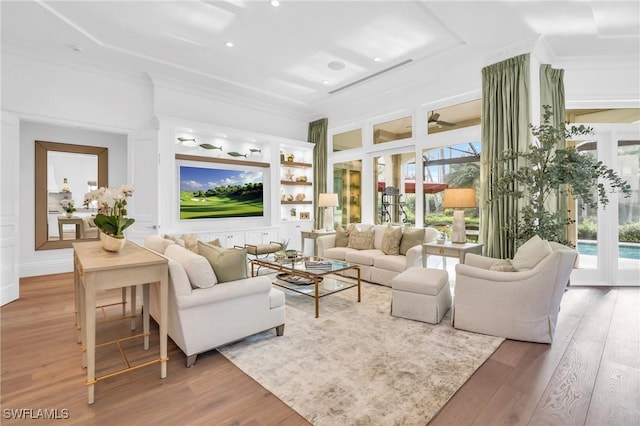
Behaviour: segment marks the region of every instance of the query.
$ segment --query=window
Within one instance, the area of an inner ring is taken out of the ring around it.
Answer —
[[[412,137],[412,116],[406,117],[374,125],[373,130],[373,143],[378,144],[410,138]]]
[[[353,130],[333,135],[332,141],[333,139],[333,152],[335,152],[362,147],[362,128]]]
[[[427,134],[434,134],[463,128],[472,126],[479,125],[481,121],[481,100],[476,100],[451,106],[428,112],[427,117]]]
[[[439,226],[451,224],[453,217],[453,210],[445,210],[442,206],[444,188],[475,188],[476,197],[479,197],[480,169],[480,142],[470,142],[461,144],[425,150],[423,154],[424,178],[424,226]],[[479,224],[478,208],[465,209],[465,217],[469,229],[477,228]]]
[[[377,170],[376,178],[374,182],[376,189],[376,203],[375,208],[378,213],[376,223],[402,223],[415,224],[415,154],[411,152],[379,156],[374,158],[373,170]]]

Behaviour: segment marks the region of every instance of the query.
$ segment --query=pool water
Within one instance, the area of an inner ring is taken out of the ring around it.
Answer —
[[[640,259],[640,245],[636,244],[619,244],[619,258],[636,259]],[[597,243],[591,242],[579,241],[577,247],[579,253],[586,255],[597,255]]]

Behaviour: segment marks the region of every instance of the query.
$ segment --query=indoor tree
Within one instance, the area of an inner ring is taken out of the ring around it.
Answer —
[[[551,124],[552,111],[550,106],[544,105],[543,124],[536,126],[529,124],[534,141],[524,152],[504,151],[501,161],[506,168],[515,164],[520,165],[510,171],[505,171],[498,180],[493,192],[494,196],[513,197],[521,206],[519,216],[507,224],[508,235],[515,239],[518,246],[536,234],[546,240],[556,241],[565,245],[570,244],[566,237],[567,226],[575,222],[567,213],[550,206],[562,197],[581,200],[585,206],[594,208],[600,204],[605,206],[609,203],[608,193],[619,191],[626,197],[630,197],[630,185],[613,170],[591,156],[583,155],[574,147],[565,147],[564,142],[593,134],[593,129],[584,125],[570,126],[563,123],[557,126]]]

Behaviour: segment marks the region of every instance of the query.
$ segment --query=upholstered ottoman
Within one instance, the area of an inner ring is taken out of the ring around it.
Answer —
[[[411,267],[391,280],[392,294],[391,316],[393,316],[435,324],[439,323],[450,308],[452,300],[447,271],[443,270],[418,267]]]

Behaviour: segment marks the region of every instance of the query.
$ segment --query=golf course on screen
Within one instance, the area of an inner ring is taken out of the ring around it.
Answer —
[[[262,172],[206,168],[185,166],[180,166],[180,220],[197,219],[223,218],[263,216],[264,210]]]

